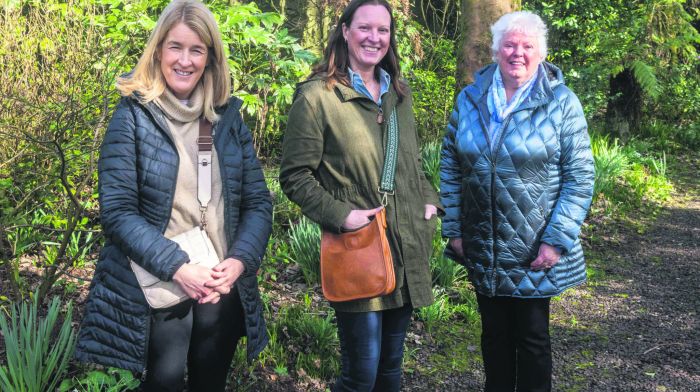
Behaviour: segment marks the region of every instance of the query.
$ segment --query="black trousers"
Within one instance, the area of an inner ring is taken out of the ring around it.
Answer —
[[[551,391],[552,362],[549,329],[549,298],[533,298],[495,297],[491,298],[476,294],[482,321],[482,331],[481,342],[486,378],[485,391],[490,392],[528,392]]]
[[[169,308],[156,310],[152,314],[146,378],[140,389],[146,392],[175,391],[184,391],[185,368],[187,370],[188,392],[225,391],[226,378],[238,341],[245,331],[243,308],[235,285],[230,294],[222,296],[218,304],[201,304],[189,300]]]

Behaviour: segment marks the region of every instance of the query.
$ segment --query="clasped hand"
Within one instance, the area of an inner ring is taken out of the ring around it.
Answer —
[[[239,277],[244,272],[244,265],[240,260],[233,258],[228,258],[223,261],[211,269],[195,264],[185,264],[178,269],[173,277],[173,281],[177,283],[190,298],[197,300],[199,304],[210,303],[218,303],[221,296],[229,293],[233,285]]]

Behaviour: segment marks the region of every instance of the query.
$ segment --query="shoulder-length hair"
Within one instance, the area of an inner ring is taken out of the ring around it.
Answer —
[[[151,33],[143,53],[133,71],[129,74],[117,79],[116,88],[124,96],[129,96],[135,93],[141,102],[149,102],[159,97],[167,87],[165,79],[161,71],[160,65],[161,47],[169,31],[181,22],[195,32],[207,47],[207,64],[199,83],[202,85],[204,98],[203,107],[204,116],[212,122],[218,120],[218,116],[215,112],[215,108],[227,104],[230,94],[231,84],[228,64],[224,53],[223,44],[219,30],[213,15],[204,4],[195,0],[174,0],[162,12],[154,29]]]
[[[340,17],[325,49],[322,61],[314,67],[311,76],[322,76],[326,81],[326,85],[330,90],[337,82],[351,88],[347,70],[350,65],[347,43],[343,35],[343,25],[349,27],[358,8],[365,5],[380,5],[387,9],[390,16],[390,43],[387,53],[378,65],[390,75],[392,84],[401,100],[407,93],[407,87],[401,77],[400,64],[395,35],[395,23],[391,5],[385,0],[352,0],[346,7]],[[376,73],[379,70],[375,68]]]

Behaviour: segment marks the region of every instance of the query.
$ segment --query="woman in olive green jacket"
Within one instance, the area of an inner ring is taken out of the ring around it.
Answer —
[[[382,196],[378,190],[384,158],[384,135],[386,124],[393,111],[398,114],[399,142],[394,195],[389,195],[386,202],[387,236],[391,247],[396,277],[396,289],[388,295],[369,299],[330,303],[336,311],[341,344],[342,368],[335,390],[362,391],[366,390],[399,391],[403,343],[413,308],[430,305],[433,299],[428,261],[436,224],[438,197],[423,174],[409,88],[400,78],[394,33],[394,23],[389,4],[382,0],[354,0],[345,9],[330,40],[322,63],[315,67],[312,77],[298,86],[284,139],[280,179],[283,190],[291,200],[301,206],[303,213],[326,230],[334,232],[356,229],[368,223],[370,217],[382,209]]]

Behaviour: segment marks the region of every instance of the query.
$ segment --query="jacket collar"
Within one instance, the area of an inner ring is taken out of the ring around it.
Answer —
[[[355,90],[354,88],[346,86],[340,83],[335,83],[334,89],[338,92],[341,99],[345,102],[356,100],[369,108],[375,109],[378,105],[365,95]],[[390,114],[390,110],[394,108],[398,99],[398,97],[392,83],[389,87],[388,92],[383,97],[381,106],[384,113],[384,117],[387,118]]]
[[[213,125],[213,129],[215,140],[219,138],[215,137],[219,134],[215,132],[219,123],[227,124],[231,124],[240,109],[243,101],[233,96],[229,99],[228,103],[220,107],[216,108],[216,112],[221,115],[218,122]],[[144,104],[138,99],[138,95],[133,95],[130,97],[141,105],[150,113],[154,120],[157,127],[161,128],[171,141],[171,142],[175,140],[167,124],[165,115],[160,107],[155,102],[151,101]]]
[[[516,110],[517,111],[534,107],[539,106],[550,101],[554,98],[553,88],[560,84],[564,84],[564,80],[562,71],[554,65],[547,62],[543,62],[544,72],[539,73],[532,88],[530,95],[526,98]],[[473,102],[481,102],[485,103],[492,80],[493,74],[497,68],[496,64],[491,64],[474,73],[475,81],[464,90]]]

